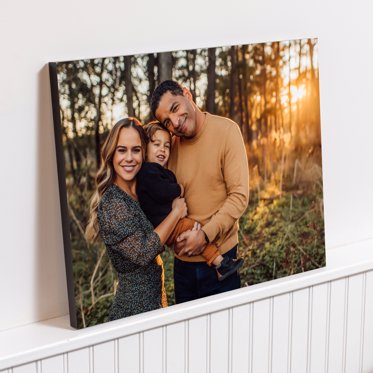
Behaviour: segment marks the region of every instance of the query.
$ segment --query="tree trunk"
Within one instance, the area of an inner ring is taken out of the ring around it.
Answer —
[[[288,50],[288,73],[289,77],[288,88],[288,98],[289,106],[288,104],[289,114],[289,128],[291,132],[293,132],[292,129],[292,103],[291,84],[291,72],[292,74],[291,65],[291,41],[289,41]]]
[[[243,93],[243,86],[242,88],[243,83],[242,78],[243,74],[241,72],[243,68],[243,63],[242,58],[240,58],[239,52],[240,52],[239,48],[236,48],[235,55],[236,53],[236,59],[237,69],[236,73],[237,77],[238,93],[238,97],[240,116],[240,120],[239,118],[240,123],[239,125],[242,133],[245,118],[244,113],[244,107],[243,100],[244,102]]]
[[[68,88],[71,114],[71,118],[72,130],[75,141],[78,139],[78,135],[76,121],[76,98],[79,96],[73,87],[72,80],[68,79]],[[79,150],[77,146],[73,146],[74,151],[73,152],[73,157],[72,163],[75,159],[75,174],[74,180],[77,184],[80,180],[81,160],[81,155]],[[75,65],[72,65],[72,76],[77,76],[77,70]]]
[[[196,95],[196,86],[197,76],[195,66],[196,68],[196,57],[197,53],[196,49],[187,52],[187,57],[188,71],[190,79],[191,84],[190,85],[190,90],[195,101]]]
[[[300,40],[299,43],[299,47],[298,60],[299,58],[298,65],[298,73],[297,82],[298,88],[301,84],[301,68],[302,52],[302,48],[303,48],[302,44],[302,40]],[[299,126],[300,122],[300,102],[298,99],[296,106],[296,125]]]
[[[250,87],[251,81],[250,83],[250,78],[247,73],[249,66],[247,62],[246,57],[248,50],[248,46],[243,44],[242,48],[243,68],[243,91],[245,119],[245,123],[243,125],[243,133],[245,141],[250,144],[253,139],[252,128],[251,130],[250,112],[249,103]]]
[[[263,125],[265,136],[267,137],[269,133],[268,128],[268,118],[267,91],[267,79],[266,62],[265,47],[265,43],[263,43],[262,46],[262,72],[261,70],[262,78],[262,91],[263,103],[264,103],[262,111]]]
[[[158,78],[158,83],[160,83],[166,80],[168,80],[172,79],[172,56],[171,52],[165,52],[161,53],[158,53],[158,73],[159,71]]]
[[[207,87],[207,91],[206,110],[211,113],[215,113],[215,102],[216,80],[216,48],[209,48],[208,51],[208,59],[207,76],[208,82]]]
[[[235,120],[236,109],[235,109],[236,87],[236,80],[238,80],[238,84],[240,84],[239,81],[239,73],[237,73],[237,57],[236,53],[235,46],[231,46],[229,52],[231,66],[230,73],[230,78],[229,95],[230,99],[229,112],[229,117],[233,120]]]
[[[153,55],[152,53],[148,55],[147,68],[148,79],[149,85],[148,100],[150,106],[151,97],[155,89],[156,84],[155,73],[155,60],[154,53]]]
[[[281,94],[280,90],[281,84],[280,61],[281,60],[280,55],[280,43],[275,41],[274,46],[275,59],[276,83],[275,108],[275,127],[277,131],[281,128],[283,127],[283,113],[281,101]]]
[[[127,108],[128,116],[132,117],[134,116],[133,93],[133,86],[131,78],[131,69],[132,65],[131,56],[125,56],[124,59],[124,69],[125,83],[125,87],[127,102]]]
[[[312,139],[313,144],[321,145],[321,138],[320,117],[320,110],[319,89],[318,78],[316,78],[315,68],[313,60],[314,58],[314,49],[315,45],[310,38],[307,42],[309,47],[310,61],[311,74],[310,95],[310,115],[314,139]]]
[[[313,44],[311,39],[308,39],[307,42],[309,49],[310,64],[311,70],[311,82],[313,86],[315,79],[315,74],[313,61],[314,55],[314,44]]]
[[[61,110],[61,118],[62,130],[64,141],[63,141],[66,146],[67,151],[68,155],[68,163],[70,167],[70,171],[74,182],[75,184],[77,180],[76,178],[76,174],[74,164],[73,150],[70,142],[69,139],[66,126],[64,125],[65,121],[65,114],[64,110]]]
[[[103,76],[104,69],[105,59],[102,59],[100,64],[99,89],[96,110],[95,131],[95,143],[96,157],[96,161],[97,171],[100,167],[101,159],[100,152],[101,154],[100,134],[99,131],[99,127],[101,120],[101,112],[102,98]]]
[[[269,134],[268,115],[267,92],[267,73],[266,58],[266,54],[265,49],[266,45],[264,42],[262,45],[262,57],[261,61],[262,65],[262,69],[261,73],[262,75],[262,95],[263,105],[261,117],[262,123],[261,127],[264,129],[264,136],[267,140],[263,146],[264,147],[263,152],[264,174],[264,183],[267,184],[268,174],[267,166],[268,160],[268,140]]]

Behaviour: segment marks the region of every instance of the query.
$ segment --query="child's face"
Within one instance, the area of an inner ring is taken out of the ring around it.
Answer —
[[[147,162],[154,162],[160,164],[163,168],[167,164],[169,157],[170,153],[171,141],[169,134],[165,131],[161,130],[157,130],[154,134],[152,138],[149,142],[147,146]]]

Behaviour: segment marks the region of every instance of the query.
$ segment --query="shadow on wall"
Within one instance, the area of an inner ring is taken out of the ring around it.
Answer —
[[[38,96],[37,159],[35,230],[35,246],[36,250],[35,267],[35,302],[33,319],[38,320],[43,320],[68,314],[68,305],[65,269],[59,196],[53,122],[48,65],[45,65],[38,73]]]

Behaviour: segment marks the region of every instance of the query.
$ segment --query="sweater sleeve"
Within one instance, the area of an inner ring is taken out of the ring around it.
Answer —
[[[244,212],[248,204],[249,192],[249,188],[248,184],[249,180],[247,155],[241,133],[237,124],[229,129],[223,151],[223,165],[222,163],[224,181],[226,186],[227,197],[220,209],[215,213],[208,223],[205,224],[202,228],[211,242],[215,241],[219,236],[228,232]]]
[[[101,236],[105,244],[118,252],[126,259],[140,266],[144,266],[148,264],[160,253],[164,250],[161,244],[159,236],[151,229],[145,229],[138,221],[141,217],[131,212],[124,201],[116,199],[111,199],[102,203],[99,209],[98,216]]]
[[[155,259],[157,255],[164,251],[164,248],[161,244],[159,236],[154,232],[146,234],[139,231],[135,231],[130,234],[122,239],[122,241],[118,242],[113,248],[118,250],[125,257],[132,262],[140,266],[144,266],[148,264]]]
[[[152,163],[147,163],[149,164],[144,165],[143,170],[137,178],[138,188],[138,194],[145,193],[152,196],[152,198],[157,200],[161,202],[172,202],[176,198],[180,196],[181,192],[180,186],[177,182],[176,178],[172,172],[156,164]]]

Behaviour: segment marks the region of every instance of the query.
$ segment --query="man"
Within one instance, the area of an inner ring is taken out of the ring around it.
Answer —
[[[188,216],[200,222],[202,229],[185,232],[179,236],[177,245],[181,252],[175,256],[174,271],[175,301],[179,303],[239,288],[240,278],[238,273],[229,277],[219,283],[214,268],[208,266],[200,254],[207,243],[212,242],[217,245],[221,254],[236,259],[238,239],[238,220],[248,205],[248,169],[246,153],[241,133],[237,124],[228,119],[203,112],[196,106],[189,90],[176,82],[168,80],[161,83],[154,91],[151,102],[151,112],[172,133],[176,136],[172,148],[168,166],[175,174],[179,183],[185,187],[184,196],[188,206]]]

